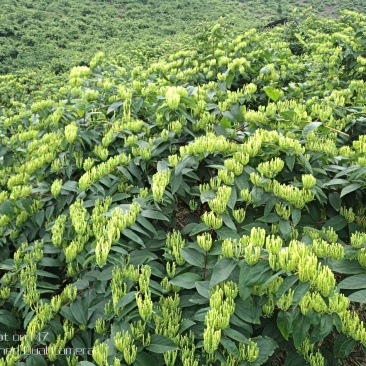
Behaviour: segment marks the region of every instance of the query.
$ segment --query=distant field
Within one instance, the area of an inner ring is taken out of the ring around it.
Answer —
[[[38,1],[28,0],[4,0],[1,5],[0,24],[0,75],[22,69],[47,67],[56,72],[63,72],[73,66],[86,64],[96,52],[101,50],[113,55],[120,54],[128,60],[134,57],[139,59],[150,58],[174,49],[179,42],[186,42],[186,38],[196,33],[196,26],[205,21],[216,22],[220,19],[234,31],[239,32],[246,28],[261,25],[291,14],[294,5],[300,10],[312,6],[315,13],[327,16],[336,16],[342,8],[365,10],[366,5],[360,0],[297,1],[287,0],[257,0],[247,1],[231,0],[227,1],[213,0],[188,0],[183,2],[176,0],[118,0],[112,1],[90,0],[42,0]]]

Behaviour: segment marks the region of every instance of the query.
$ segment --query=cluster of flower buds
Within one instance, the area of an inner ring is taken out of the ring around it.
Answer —
[[[52,242],[55,247],[59,247],[62,246],[64,233],[65,225],[67,218],[65,215],[61,215],[55,220],[55,224],[52,228]]]
[[[51,100],[45,100],[34,103],[31,107],[31,109],[32,113],[36,113],[45,109],[51,109],[54,105],[55,103]]]
[[[356,217],[356,216],[351,206],[348,210],[347,208],[342,206],[340,209],[340,214],[343,215],[348,222],[349,223],[353,223]]]
[[[180,87],[169,87],[166,92],[165,97],[166,97],[165,101],[167,105],[171,110],[175,110],[178,109],[180,102],[181,96],[187,96],[188,94],[186,90],[184,88]]]
[[[274,178],[284,167],[284,162],[282,159],[278,158],[274,158],[269,161],[263,162],[258,165],[257,170],[264,176],[268,178]]]
[[[152,190],[154,201],[159,202],[162,200],[166,186],[169,184],[170,180],[171,170],[169,169],[165,169],[167,170],[163,170],[159,171],[153,175],[152,180]]]
[[[360,342],[364,347],[366,343],[366,330],[364,322],[361,320],[356,312],[347,310],[340,314],[342,322],[342,332],[351,337],[355,340]]]
[[[93,153],[103,161],[106,161],[108,158],[109,153],[107,148],[102,145],[96,145],[93,150]]]
[[[114,343],[117,349],[122,353],[123,353],[124,361],[129,365],[130,365],[135,361],[137,353],[137,348],[134,344],[129,332],[125,331],[121,332],[117,332],[115,336],[114,337]]]
[[[191,143],[189,145],[180,147],[180,154],[182,158],[187,155],[197,155],[202,156],[205,154],[219,152],[219,153],[228,154],[236,152],[237,148],[236,144],[230,142],[223,136],[218,136],[210,132],[205,136],[201,136],[197,138]]]
[[[324,240],[320,238],[316,238],[318,239],[313,239],[312,250],[317,257],[320,258],[329,257],[335,260],[340,260],[344,258],[344,249],[342,245],[337,243],[334,243],[330,244]]]
[[[234,283],[228,282],[225,288],[225,284],[218,285],[213,288],[210,298],[210,309],[207,313],[205,319],[206,329],[205,327],[203,338],[205,353],[212,354],[217,350],[221,337],[221,331],[229,326],[231,316],[235,310],[235,305],[234,300],[238,293],[238,289]]]
[[[132,335],[134,339],[140,341],[144,347],[148,346],[151,342],[151,338],[150,333],[147,333],[147,335],[145,335],[146,323],[139,320],[140,321],[135,321],[130,324],[130,327]]]
[[[105,162],[100,164],[94,167],[90,170],[85,173],[79,180],[79,188],[82,190],[87,190],[92,184],[96,183],[99,179],[108,174],[112,172],[117,166],[122,165],[127,165],[130,161],[131,157],[126,155],[124,153],[110,158]]]
[[[362,246],[366,244],[366,233],[362,233],[358,231],[351,234],[350,243],[352,247],[358,249]]]
[[[214,214],[214,212],[210,211],[211,212],[206,211],[201,217],[201,218],[207,226],[215,230],[217,230],[221,228],[223,224],[223,221],[221,217]]]
[[[232,172],[237,176],[239,176],[243,171],[244,165],[239,161],[237,160],[244,160],[245,162],[246,158],[245,157],[249,155],[245,154],[238,152],[240,153],[235,153],[238,154],[234,156],[238,157],[236,159],[234,158],[226,159],[224,162],[225,167],[231,172]]]
[[[203,233],[205,234],[198,235],[197,238],[197,242],[200,247],[207,252],[211,249],[212,245],[212,236],[208,233]]]
[[[241,198],[249,205],[249,204],[253,204],[254,202],[254,200],[253,200],[251,192],[247,189],[244,189],[240,191]]]
[[[276,202],[275,209],[276,212],[282,219],[287,220],[288,220],[291,214],[291,206],[284,204],[281,202],[277,203]]]
[[[174,297],[170,296],[166,297],[167,298],[162,297],[159,302],[159,306],[158,308],[161,314],[154,314],[155,329],[155,333],[163,335],[169,338],[174,342],[179,343],[179,329],[181,321],[181,308],[179,307],[180,299],[178,294],[174,294]],[[174,361],[177,355],[176,353],[169,353],[165,358],[165,364],[174,364],[173,359]]]
[[[105,343],[100,343],[98,339],[94,344],[92,352],[92,356],[94,360],[97,364],[99,366],[104,366],[109,365],[107,358],[108,360],[109,346]]]
[[[96,261],[98,266],[102,267],[106,264],[109,252],[114,241],[119,240],[120,236],[120,232],[125,228],[134,224],[139,213],[141,208],[137,202],[135,202],[130,205],[130,210],[123,214],[121,208],[116,208],[113,210],[111,219],[107,222],[106,226],[96,235],[97,241],[95,250],[96,256]]]
[[[310,365],[311,366],[324,366],[325,362],[324,358],[319,350],[318,351],[314,353],[314,344],[310,343],[309,337],[308,339],[307,337],[303,343],[302,343],[298,349],[298,350],[303,356],[306,362],[307,361]]]
[[[244,208],[240,208],[238,209],[232,210],[232,213],[233,217],[238,224],[239,222],[239,224],[243,222],[246,216],[246,212]]]
[[[356,151],[360,153],[366,153],[366,135],[361,135],[358,140],[354,141],[353,142],[353,146]]]
[[[182,237],[181,233],[179,231],[175,230],[173,232],[169,233],[167,233],[166,245],[170,252],[173,256],[175,260],[178,265],[182,265],[186,262],[185,261],[181,253],[181,249],[185,247],[185,241]]]
[[[305,204],[313,200],[315,195],[309,190],[303,189],[305,190],[300,190],[299,188],[291,186],[285,184],[281,184],[275,180],[273,182],[273,192],[276,196],[288,201],[296,208],[303,208]]]
[[[225,212],[226,211],[226,207],[231,195],[232,189],[231,187],[225,186],[221,186],[219,187],[218,187],[216,195],[214,199],[208,202],[209,206],[213,212],[219,215]]]
[[[71,123],[65,127],[65,137],[67,141],[67,142],[71,144],[76,138],[77,136],[78,128],[75,123],[74,121],[73,123]]]
[[[239,356],[240,360],[245,361],[252,363],[258,359],[259,355],[259,348],[257,344],[251,340],[250,339],[248,344],[240,343],[239,346]]]
[[[315,136],[313,140],[308,141],[305,145],[306,150],[310,151],[326,153],[328,155],[332,157],[337,155],[338,154],[338,150],[336,145],[334,141],[329,139],[330,138],[320,138],[316,136]]]
[[[78,235],[83,235],[86,233],[87,227],[87,220],[86,222],[87,211],[83,206],[83,201],[81,200],[76,200],[70,207],[69,211],[72,224],[75,230]]]
[[[181,358],[183,366],[198,366],[198,361],[195,356],[195,349],[194,335],[192,331],[190,331],[189,335],[185,335],[180,337],[180,344],[179,342],[181,353]]]
[[[175,168],[178,164],[180,160],[180,159],[177,154],[172,154],[174,155],[169,155],[168,158],[169,164],[173,166]]]

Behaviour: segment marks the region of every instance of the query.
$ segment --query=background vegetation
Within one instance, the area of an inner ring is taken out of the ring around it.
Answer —
[[[11,73],[24,69],[46,67],[57,73],[69,70],[73,66],[87,64],[97,51],[103,51],[112,56],[119,55],[120,62],[131,63],[132,58],[139,62],[144,62],[147,58],[158,57],[165,53],[168,49],[173,52],[187,42],[196,32],[197,25],[204,21],[215,22],[222,16],[226,25],[237,33],[249,27],[260,26],[289,15],[295,5],[300,10],[312,6],[315,13],[327,16],[337,16],[342,9],[366,10],[362,0],[295,1],[285,0],[228,1],[214,0],[189,0],[185,1],[173,0],[115,0],[111,1],[91,0],[41,0],[37,1],[23,0],[2,0],[0,19],[0,74]]]
[[[162,56],[159,61],[132,66],[98,52],[87,65],[72,68],[67,78],[50,73],[36,72],[1,76],[0,155],[0,322],[1,348],[13,349],[0,360],[0,366],[183,365],[305,365],[359,365],[365,358],[366,336],[364,304],[366,300],[366,161],[365,112],[366,84],[366,16],[346,10],[337,21],[298,14],[286,26],[268,30],[249,29],[236,35],[218,24],[200,31],[185,48]]]

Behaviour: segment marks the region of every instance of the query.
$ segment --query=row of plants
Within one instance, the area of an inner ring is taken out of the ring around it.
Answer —
[[[5,100],[0,122],[0,228],[0,329],[3,366],[44,365],[247,365],[339,365],[365,353],[366,333],[362,304],[366,302],[365,127],[365,18],[362,14],[347,11],[337,20],[322,21],[315,16],[264,32],[253,29],[233,37],[219,25],[199,34],[191,50],[182,50],[146,67],[137,66],[130,71],[115,62],[107,62],[103,53],[98,53],[89,65],[72,68],[67,83],[51,78],[32,99],[19,80],[12,80],[21,95]]]

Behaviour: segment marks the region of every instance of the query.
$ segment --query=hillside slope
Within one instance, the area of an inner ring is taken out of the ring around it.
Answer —
[[[188,366],[361,365],[366,353],[365,303],[366,253],[366,54],[366,15],[345,11],[337,21],[312,17],[269,30],[250,29],[234,37],[217,25],[197,35],[193,48],[175,52],[156,62],[128,70],[98,53],[87,66],[74,67],[66,80],[43,74],[31,84],[20,76],[0,76],[0,96],[10,96],[2,100],[0,127],[0,347],[0,366]]]
[[[247,1],[231,0],[227,1],[213,0],[189,0],[185,1],[171,0],[115,0],[111,1],[93,0],[15,0],[3,0],[1,5],[0,24],[0,74],[8,73],[27,68],[38,68],[46,66],[56,72],[66,71],[73,66],[86,64],[97,51],[103,51],[114,55],[118,54],[143,60],[147,57],[158,56],[168,50],[173,51],[179,41],[186,42],[196,31],[196,27],[203,21],[216,22],[220,17],[224,18],[223,22],[237,32],[250,27],[261,25],[290,14],[294,5],[301,10],[312,4],[315,13],[336,16],[340,9],[363,10],[365,6],[361,0],[329,0],[325,3],[313,0],[294,1],[286,0],[255,0]]]

